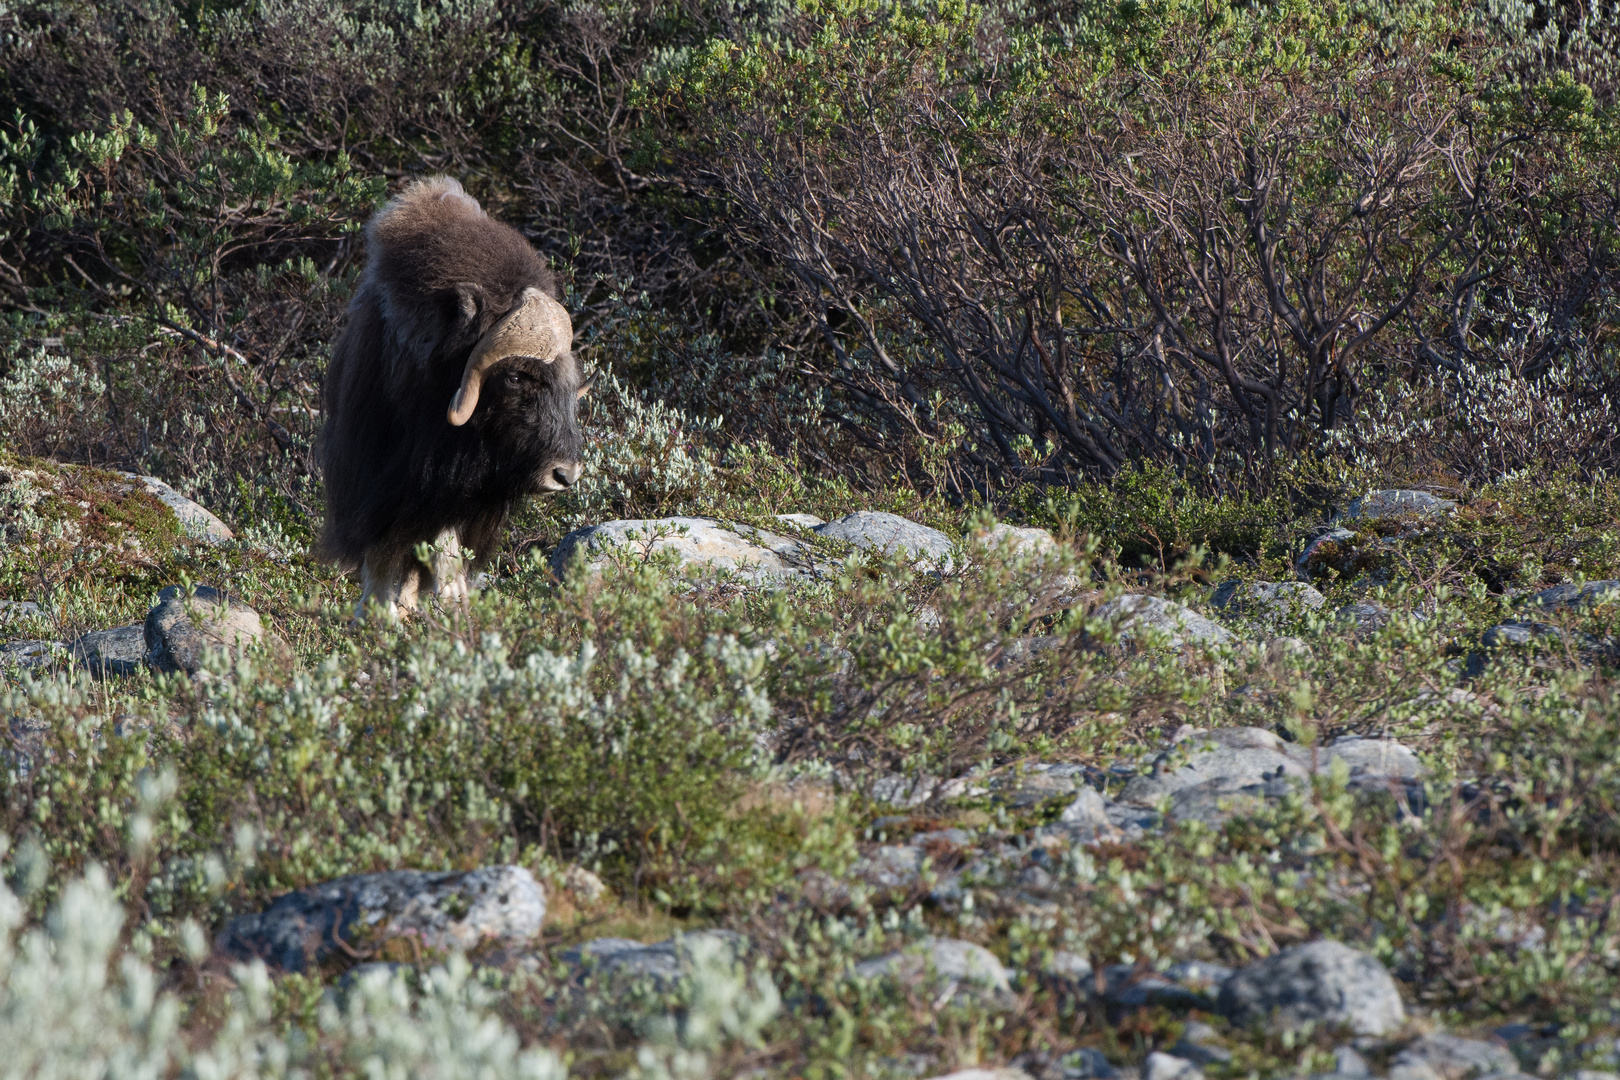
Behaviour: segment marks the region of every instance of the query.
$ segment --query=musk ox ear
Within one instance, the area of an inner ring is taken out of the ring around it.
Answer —
[[[496,322],[472,350],[465,367],[461,384],[448,407],[447,418],[451,426],[460,427],[470,419],[477,405],[484,376],[490,368],[503,359],[513,356],[531,356],[550,364],[569,350],[572,342],[572,325],[566,310],[539,288],[531,287],[524,290],[516,305]]]
[[[458,330],[464,330],[478,325],[480,316],[487,303],[487,297],[484,288],[476,282],[459,282],[455,287],[458,304],[456,320]]]

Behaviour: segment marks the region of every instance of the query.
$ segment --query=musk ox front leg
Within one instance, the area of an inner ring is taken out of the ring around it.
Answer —
[[[362,593],[354,613],[357,620],[363,620],[373,608],[385,618],[394,620],[415,610],[422,595],[433,596],[442,602],[464,601],[470,593],[459,531],[447,528],[435,539],[424,563],[416,549],[404,551],[380,546],[367,552],[361,565]]]

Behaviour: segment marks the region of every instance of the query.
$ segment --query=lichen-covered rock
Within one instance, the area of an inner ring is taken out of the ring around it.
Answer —
[[[344,877],[286,894],[261,913],[240,916],[229,921],[216,944],[221,954],[234,959],[260,958],[273,968],[296,973],[338,955],[351,959],[417,960],[452,951],[471,952],[484,948],[512,951],[528,947],[541,928],[545,910],[545,893],[525,867],[493,866],[467,872],[440,873],[404,870]]]
[[[1414,519],[1431,520],[1456,512],[1457,505],[1454,501],[1441,498],[1422,491],[1398,489],[1372,491],[1352,501],[1343,514],[1343,520],[1375,522]]]
[[[891,977],[903,983],[929,982],[934,985],[948,984],[983,995],[1000,996],[1011,995],[1008,973],[993,953],[979,945],[958,939],[928,938],[905,949],[863,961],[854,966],[854,975],[868,979]]]
[[[910,557],[920,567],[949,571],[954,566],[952,556],[955,546],[948,536],[938,531],[890,513],[870,511],[858,511],[814,528],[821,536],[846,542],[859,549],[875,551],[886,555]]]
[[[1390,619],[1390,612],[1384,605],[1371,601],[1362,601],[1345,605],[1334,612],[1340,623],[1350,628],[1351,632],[1357,636],[1365,636],[1373,633],[1387,625]]]
[[[195,674],[201,667],[209,651],[233,651],[268,637],[258,612],[211,587],[198,587],[190,598],[176,585],[160,591],[158,604],[149,613],[142,629],[147,661],[155,671]]]
[[[1395,1031],[1406,1022],[1405,1009],[1393,978],[1376,958],[1338,942],[1318,941],[1290,948],[1244,968],[1222,984],[1217,1002],[1218,1010],[1239,1025],[1269,1024],[1283,1030],[1296,1030],[1308,1023],[1321,1027],[1345,1027],[1358,1035],[1380,1036]]]
[[[1229,630],[1179,604],[1157,597],[1134,594],[1126,594],[1099,605],[1093,613],[1095,619],[1117,623],[1119,638],[1141,643],[1152,639],[1176,649],[1188,645],[1215,646],[1232,644],[1237,640]]]
[[[657,555],[671,556],[685,566],[725,572],[760,584],[805,577],[813,566],[810,552],[797,540],[745,526],[723,527],[715,519],[692,517],[617,520],[577,529],[565,536],[550,558],[553,574],[562,578],[576,557],[582,556],[587,567],[599,567],[612,551],[641,560]]]
[[[145,665],[147,650],[143,626],[138,624],[85,633],[71,645],[70,652],[73,660],[98,678],[133,675]]]
[[[122,474],[139,483],[171,510],[186,535],[211,544],[220,544],[234,539],[234,533],[225,523],[210,511],[193,501],[181,495],[168,485],[155,477],[130,473]]]

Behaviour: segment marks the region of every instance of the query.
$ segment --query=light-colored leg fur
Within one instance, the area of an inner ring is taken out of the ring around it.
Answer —
[[[422,594],[435,596],[442,602],[463,602],[469,594],[465,562],[462,556],[459,532],[447,528],[435,541],[428,565],[418,559],[415,552],[377,548],[367,553],[361,564],[362,594],[355,610],[355,620],[364,620],[374,608],[384,619],[393,621],[414,611]]]

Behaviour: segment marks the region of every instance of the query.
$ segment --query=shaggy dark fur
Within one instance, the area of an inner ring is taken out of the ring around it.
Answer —
[[[327,516],[319,551],[345,567],[357,566],[367,554],[404,553],[452,528],[481,561],[490,554],[509,509],[522,495],[542,490],[557,464],[578,466],[582,442],[575,415],[581,375],[571,353],[547,363],[528,357],[510,357],[490,370],[470,422],[453,428],[445,416],[473,346],[531,285],[559,298],[553,276],[520,232],[487,216],[453,179],[437,178],[414,183],[373,217],[367,228],[369,263],[350,308],[348,325],[335,347],[324,391],[325,422],[317,449],[326,484]]]

